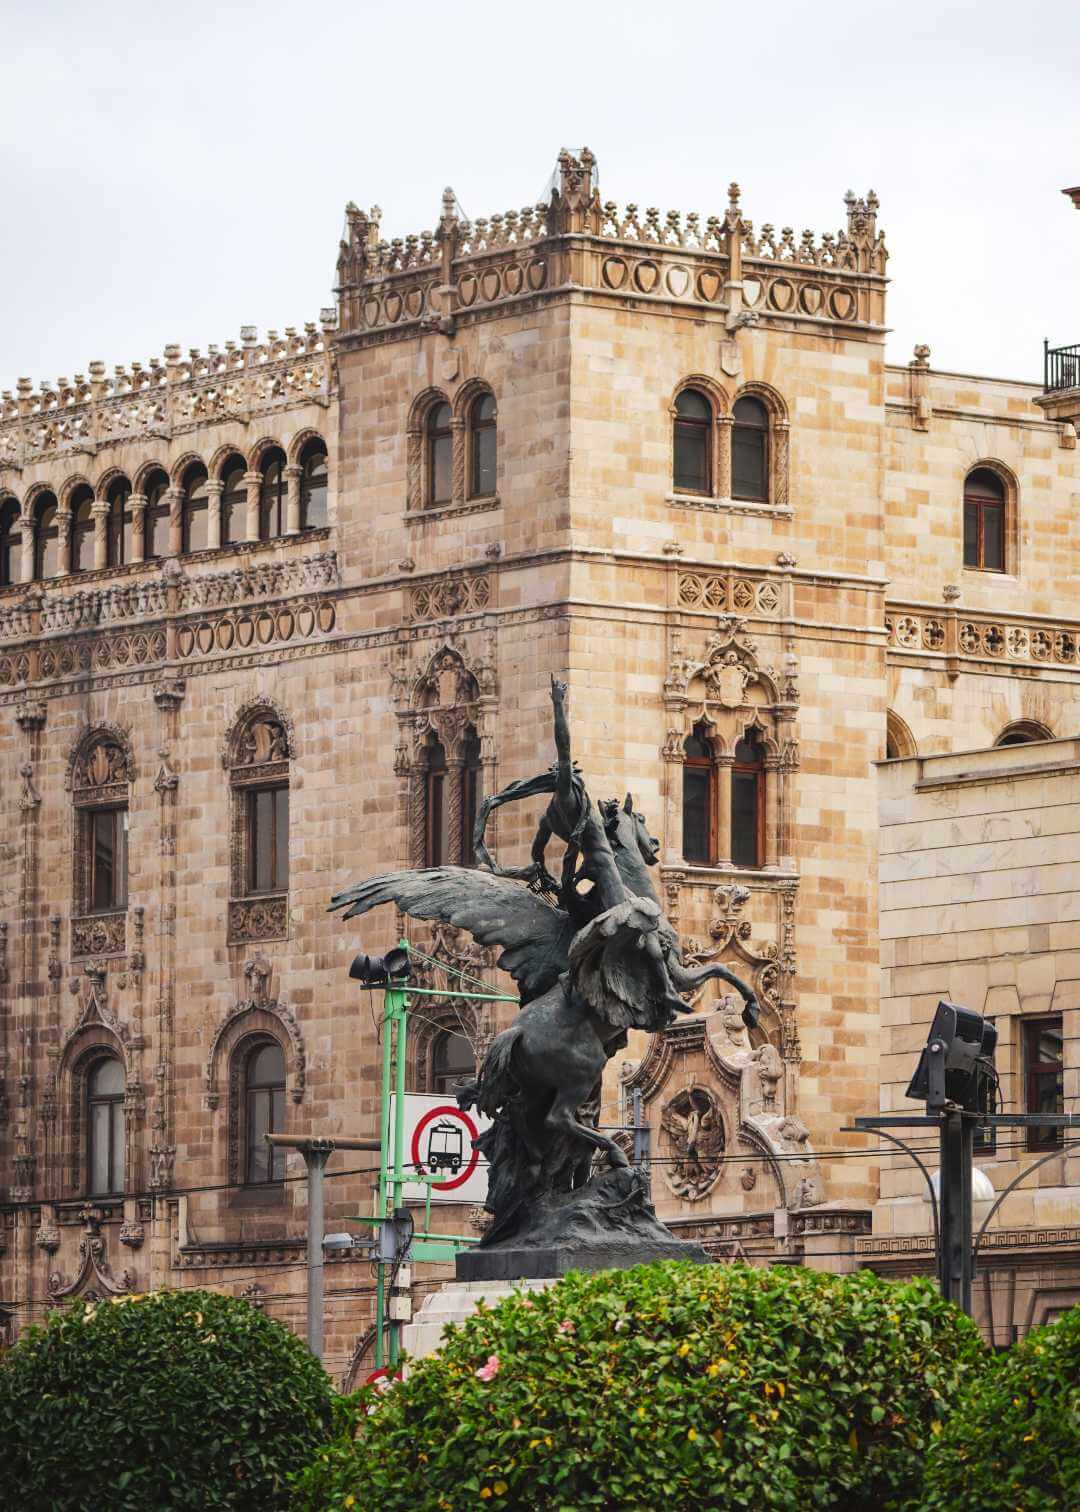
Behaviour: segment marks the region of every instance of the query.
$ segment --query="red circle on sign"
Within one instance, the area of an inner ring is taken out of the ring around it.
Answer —
[[[412,1163],[421,1175],[426,1171],[420,1159],[420,1144],[422,1135],[427,1126],[437,1118],[448,1115],[461,1121],[474,1142],[478,1134],[475,1123],[465,1112],[455,1105],[444,1105],[427,1111],[419,1121],[414,1131],[411,1148]],[[466,1182],[476,1169],[479,1159],[479,1152],[474,1145],[471,1150],[470,1157],[462,1172],[452,1179],[431,1183],[432,1188],[444,1191],[453,1190]]]

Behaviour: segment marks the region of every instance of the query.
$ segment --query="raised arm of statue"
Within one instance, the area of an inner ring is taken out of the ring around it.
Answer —
[[[575,789],[575,776],[571,754],[569,725],[565,705],[567,685],[551,675],[551,696],[554,714],[554,733],[557,755],[557,798],[567,817],[574,812],[578,805]]]

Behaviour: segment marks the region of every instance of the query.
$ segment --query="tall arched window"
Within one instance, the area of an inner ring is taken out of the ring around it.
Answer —
[[[259,508],[259,539],[265,541],[285,535],[287,522],[287,485],[285,477],[286,460],[283,452],[275,447],[265,452],[262,457]]]
[[[445,1029],[434,1035],[431,1046],[430,1092],[437,1095],[451,1096],[461,1084],[471,1079],[476,1073],[476,1058],[471,1044],[462,1032]]]
[[[434,739],[427,746],[425,865],[431,867],[442,866],[446,860],[445,849],[447,830],[448,775],[446,753],[441,741]]]
[[[452,498],[452,413],[449,403],[442,402],[433,406],[428,414],[426,424],[428,475],[428,504],[435,505],[450,503]]]
[[[769,502],[769,416],[767,408],[759,399],[746,395],[737,399],[733,407],[732,458],[732,497],[739,500]]]
[[[131,488],[127,478],[118,478],[110,485],[107,495],[109,510],[107,518],[107,545],[106,560],[108,566],[113,567],[124,565],[132,560],[132,537]]]
[[[712,407],[704,395],[696,389],[688,388],[681,391],[675,400],[675,411],[673,445],[673,488],[675,492],[684,493],[710,494],[712,490]]]
[[[965,567],[989,571],[1005,572],[1005,489],[1001,478],[988,468],[977,468],[966,477],[964,489],[963,540],[963,563]]]
[[[717,789],[715,761],[712,746],[704,726],[698,723],[684,742],[683,793],[683,857],[691,864],[710,865],[716,862]]]
[[[261,706],[254,708],[233,732],[226,757],[232,796],[231,897],[229,908],[229,939],[233,944],[288,937],[288,890],[290,878],[290,750],[287,730],[274,710]]]
[[[221,474],[223,487],[220,502],[220,544],[224,547],[244,538],[246,531],[246,515],[247,489],[244,480],[247,468],[244,460],[236,454],[228,458]]]
[[[482,773],[481,746],[475,730],[470,729],[465,744],[465,755],[462,773],[462,849],[461,864],[470,868],[476,864],[473,835],[480,802]]]
[[[469,438],[469,473],[470,481],[469,496],[475,498],[493,495],[496,491],[497,449],[496,407],[494,397],[489,393],[482,393],[474,400],[469,410],[468,430]]]
[[[738,867],[759,868],[764,862],[764,752],[755,730],[751,729],[736,744],[732,772],[731,795],[731,847],[733,864]]]
[[[144,513],[143,559],[148,562],[162,557],[168,549],[170,523],[168,501],[166,497],[169,485],[167,477],[163,471],[153,471],[143,485],[147,502]]]
[[[54,494],[46,493],[41,496],[35,506],[34,515],[35,530],[34,537],[34,579],[40,581],[56,576],[59,568],[59,537],[56,500]]]
[[[266,1134],[283,1132],[285,1119],[285,1059],[280,1045],[272,1041],[263,1041],[248,1050],[244,1071],[244,1136],[245,1159],[244,1182],[251,1185],[279,1182],[285,1177],[286,1152],[267,1143]]]
[[[20,508],[16,500],[10,498],[5,500],[0,508],[0,587],[18,583],[20,575],[19,569],[21,552]]]
[[[124,1190],[124,1128],[123,1105],[125,1086],[125,1074],[120,1060],[113,1055],[94,1062],[87,1077],[87,1191],[90,1196],[118,1195]]]
[[[186,554],[206,550],[209,545],[209,496],[207,488],[208,475],[206,469],[200,464],[193,464],[185,475],[183,488],[184,494],[182,508],[182,552]]]
[[[94,916],[122,914],[128,904],[128,855],[129,773],[127,752],[108,733],[102,732],[88,740],[73,763],[72,792],[75,814],[75,904],[78,917],[73,927],[73,954],[120,953],[124,947],[124,918],[108,921]]]
[[[94,566],[94,527],[93,509],[94,497],[93,490],[87,485],[82,485],[73,491],[70,502],[71,518],[70,553],[70,573],[86,572]]]
[[[328,470],[326,446],[318,438],[310,440],[305,446],[300,457],[301,476],[300,481],[300,530],[324,528],[328,523]]]

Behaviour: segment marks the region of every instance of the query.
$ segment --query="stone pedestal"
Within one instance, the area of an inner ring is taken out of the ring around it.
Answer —
[[[444,1329],[448,1324],[464,1322],[483,1300],[491,1307],[515,1290],[538,1291],[555,1284],[553,1277],[513,1283],[506,1281],[466,1282],[450,1281],[427,1296],[411,1322],[402,1329],[401,1341],[403,1350],[412,1358],[422,1358],[438,1349]]]
[[[629,1240],[614,1234],[609,1241],[571,1249],[551,1247],[515,1247],[473,1248],[460,1252],[456,1258],[457,1280],[474,1284],[508,1283],[556,1278],[572,1270],[587,1271],[622,1269],[658,1261],[687,1260],[705,1264],[709,1257],[699,1245],[679,1241],[673,1237],[653,1239],[647,1238]]]

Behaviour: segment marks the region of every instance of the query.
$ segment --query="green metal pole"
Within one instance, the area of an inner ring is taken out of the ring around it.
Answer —
[[[383,1043],[380,1113],[380,1159],[376,1216],[380,1219],[387,1217],[389,1135],[390,1131],[390,1095],[392,1062],[391,1009],[391,995],[388,990],[384,995],[384,1008],[382,1033]],[[376,1266],[376,1311],[375,1366],[380,1369],[384,1364],[384,1338],[386,1305],[385,1268],[381,1260]]]
[[[392,1017],[394,1026],[394,1108],[393,1131],[393,1172],[390,1182],[392,1191],[391,1212],[403,1205],[404,1173],[405,1104],[407,1032],[407,996],[401,989],[386,988],[387,1024]],[[389,1342],[390,1364],[396,1366],[399,1356],[399,1328],[392,1322]]]

